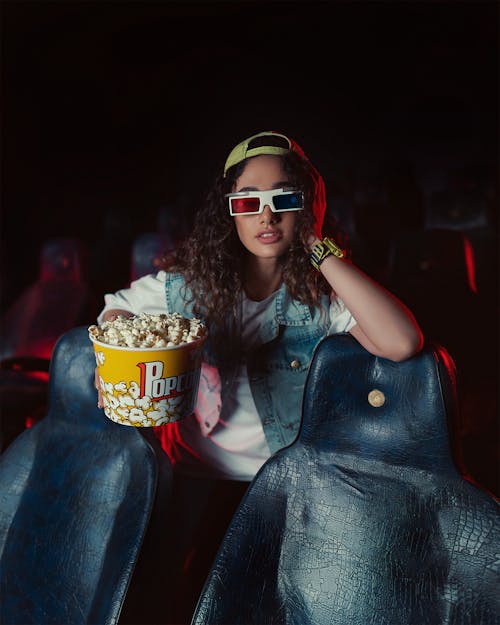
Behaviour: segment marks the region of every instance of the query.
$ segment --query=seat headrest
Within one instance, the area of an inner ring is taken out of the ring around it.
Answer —
[[[93,347],[88,335],[87,327],[82,326],[73,329],[62,335],[55,346],[51,362],[49,376],[49,408],[47,418],[63,418],[68,422],[74,421],[77,425],[87,425],[93,427],[101,427],[109,421],[105,416],[103,410],[97,407],[98,397],[94,382],[94,373],[96,365]],[[84,416],[85,423],[81,424]]]
[[[314,444],[321,453],[343,453],[394,464],[409,464],[421,468],[448,468],[455,471],[450,452],[447,418],[452,419],[457,410],[454,364],[445,350],[428,345],[417,355],[403,362],[395,362],[369,354],[351,335],[343,334],[325,338],[319,345],[312,360],[306,383],[303,404],[303,419],[299,438],[303,444]]]

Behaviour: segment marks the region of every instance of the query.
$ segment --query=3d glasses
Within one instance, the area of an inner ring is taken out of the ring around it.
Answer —
[[[231,216],[242,215],[254,215],[262,213],[266,205],[269,205],[272,211],[276,213],[282,212],[303,210],[304,206],[304,196],[303,192],[293,189],[282,188],[264,191],[248,191],[226,194],[225,198],[228,198],[230,214]]]

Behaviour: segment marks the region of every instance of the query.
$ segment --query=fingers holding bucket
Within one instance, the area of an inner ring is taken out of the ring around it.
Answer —
[[[126,310],[120,309],[111,309],[105,312],[103,316],[102,321],[115,321],[119,317],[129,318],[134,317],[134,314]]]

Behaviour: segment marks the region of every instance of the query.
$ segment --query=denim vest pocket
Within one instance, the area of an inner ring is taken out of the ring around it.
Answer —
[[[249,380],[256,406],[262,421],[267,440],[272,453],[293,442],[297,435],[301,419],[303,394],[305,381],[314,349],[325,334],[324,328],[311,326],[298,326],[296,327],[280,327],[280,337],[270,343],[264,345],[250,356],[248,363]]]
[[[325,336],[325,330],[320,327],[304,326],[296,327],[281,327],[279,340],[274,341],[268,345],[267,355],[266,353],[268,371],[282,370],[297,374],[308,370],[314,349],[319,341]]]

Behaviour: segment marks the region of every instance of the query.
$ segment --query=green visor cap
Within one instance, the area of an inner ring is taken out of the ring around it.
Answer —
[[[291,140],[284,135],[271,131],[265,131],[252,136],[237,144],[230,153],[226,161],[224,168],[224,178],[229,169],[247,158],[260,155],[284,155],[294,150],[294,146]]]

